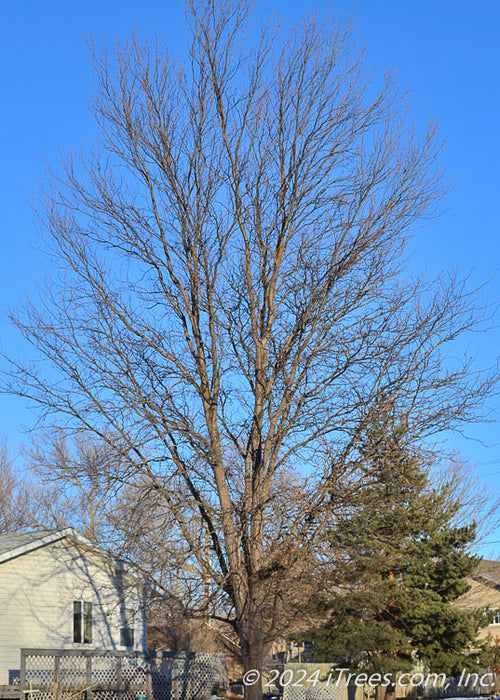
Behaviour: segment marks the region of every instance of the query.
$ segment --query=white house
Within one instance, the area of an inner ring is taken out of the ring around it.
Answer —
[[[141,580],[123,568],[122,564],[71,528],[0,534],[0,685],[14,682],[20,676],[20,648],[147,650],[146,629],[145,587]]]

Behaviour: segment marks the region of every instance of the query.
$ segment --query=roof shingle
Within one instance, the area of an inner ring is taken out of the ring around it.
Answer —
[[[12,532],[0,534],[0,555],[1,555],[21,547],[34,543],[38,540],[55,533],[59,530],[50,529],[25,532]]]

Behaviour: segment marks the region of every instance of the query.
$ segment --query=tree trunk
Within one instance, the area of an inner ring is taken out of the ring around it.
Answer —
[[[240,634],[244,671],[244,688],[245,700],[262,700],[263,689],[262,680],[262,672],[264,657],[263,634],[262,623],[258,614],[249,613],[242,625]]]
[[[393,682],[386,687],[385,692],[385,696],[384,700],[393,700],[395,699],[396,691],[396,686]]]

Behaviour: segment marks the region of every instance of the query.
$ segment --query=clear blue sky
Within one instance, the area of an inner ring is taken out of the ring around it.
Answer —
[[[448,138],[444,158],[448,174],[457,182],[441,217],[415,234],[412,265],[436,273],[452,266],[478,283],[495,275],[485,294],[491,303],[500,303],[499,256],[500,252],[499,189],[500,139],[500,4],[495,0],[353,0],[331,1],[330,8],[341,13],[353,11],[356,29],[365,44],[367,66],[371,69],[399,68],[400,84],[408,90],[414,118],[422,124],[431,116],[439,119],[442,136]],[[71,2],[58,0],[6,2],[2,12],[1,71],[3,105],[0,115],[2,149],[0,300],[1,311],[19,302],[25,292],[33,292],[36,280],[43,276],[47,261],[36,251],[36,222],[29,202],[44,174],[44,162],[57,160],[58,153],[90,143],[97,132],[86,106],[94,82],[84,38],[109,41],[136,28],[143,34],[161,33],[177,50],[184,40],[182,0],[111,0]],[[475,468],[479,481],[500,493],[500,402],[498,398],[494,423],[473,429],[471,434],[488,442],[489,446],[457,439],[456,444]],[[0,396],[0,430],[14,448],[23,441],[22,426],[32,426],[36,417],[20,399]],[[325,4],[296,0],[292,7],[283,0],[256,0],[256,10],[263,18],[272,12],[293,19]],[[484,363],[492,363],[500,348],[500,331],[492,331],[476,339]],[[0,319],[0,339],[5,350],[22,352],[4,317]],[[500,558],[500,528],[481,551]]]

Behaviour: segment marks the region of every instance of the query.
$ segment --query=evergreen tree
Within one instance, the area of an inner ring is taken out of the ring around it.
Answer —
[[[371,429],[362,447],[360,462],[372,479],[361,492],[358,504],[340,517],[329,537],[335,560],[335,594],[318,605],[327,618],[326,622],[309,632],[305,638],[314,643],[315,660],[334,662],[350,668],[372,673],[390,673],[394,679],[397,671],[409,671],[419,662],[433,672],[456,676],[464,669],[474,671],[488,663],[488,646],[477,641],[478,630],[489,621],[484,609],[464,610],[454,606],[454,601],[469,588],[466,578],[477,566],[478,558],[469,554],[469,547],[475,538],[475,525],[460,527],[453,524],[460,504],[453,500],[450,488],[435,489],[430,482],[421,453],[412,450],[406,442],[404,425],[395,426],[379,425]]]

